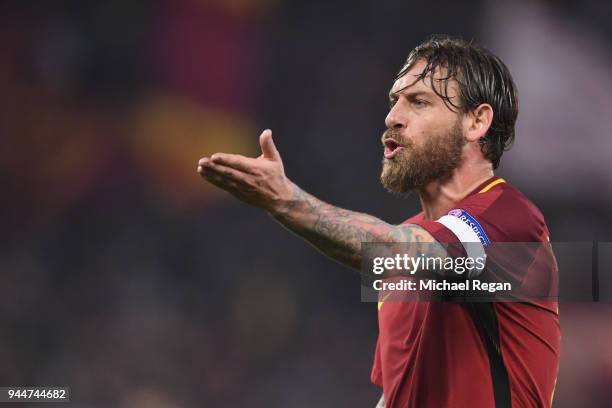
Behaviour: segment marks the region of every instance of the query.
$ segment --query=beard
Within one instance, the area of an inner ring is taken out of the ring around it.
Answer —
[[[443,181],[451,176],[453,171],[461,164],[462,156],[462,149],[466,142],[464,138],[460,121],[458,119],[448,133],[428,135],[427,134],[422,145],[418,145],[409,139],[403,140],[395,129],[388,129],[383,135],[383,140],[389,138],[401,144],[405,148],[389,160],[384,158],[380,180],[386,190],[395,193],[406,193],[424,188],[427,184],[435,180]]]

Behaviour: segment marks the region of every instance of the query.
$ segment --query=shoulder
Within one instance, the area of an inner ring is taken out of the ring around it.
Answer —
[[[463,200],[458,206],[457,211],[450,210],[448,215],[456,215],[462,210],[479,222],[492,241],[529,242],[548,240],[548,230],[543,215],[536,205],[514,186],[504,182],[487,191],[474,194]]]

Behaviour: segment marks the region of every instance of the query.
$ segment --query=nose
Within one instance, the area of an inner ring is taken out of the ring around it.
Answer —
[[[406,119],[404,114],[403,116],[400,106],[400,101],[396,102],[390,109],[385,119],[385,124],[387,128],[401,129],[406,127]]]

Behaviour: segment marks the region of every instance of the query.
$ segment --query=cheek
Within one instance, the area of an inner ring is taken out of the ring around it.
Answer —
[[[451,115],[447,115],[439,114],[428,118],[428,120],[423,122],[419,129],[421,136],[431,137],[442,136],[447,135],[453,128],[456,122],[456,118]]]
[[[419,112],[412,111],[409,116],[407,130],[403,139],[407,139],[407,144],[412,143],[418,145],[422,145],[426,139],[439,137],[447,135],[452,129],[457,119],[456,115],[451,112],[445,107],[440,107],[436,106]]]
[[[412,143],[418,145],[423,145],[426,140],[437,137],[442,133],[445,133],[444,123],[442,121],[431,118],[419,118],[419,120],[415,120],[407,133],[406,138]]]

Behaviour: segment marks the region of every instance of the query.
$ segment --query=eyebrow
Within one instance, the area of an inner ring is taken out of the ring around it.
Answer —
[[[410,85],[408,86],[400,89],[400,90],[393,92],[389,92],[389,99],[391,100],[398,99],[399,95],[402,94],[409,98],[413,98],[419,96],[430,96],[431,92],[424,91],[420,91],[404,92]]]

